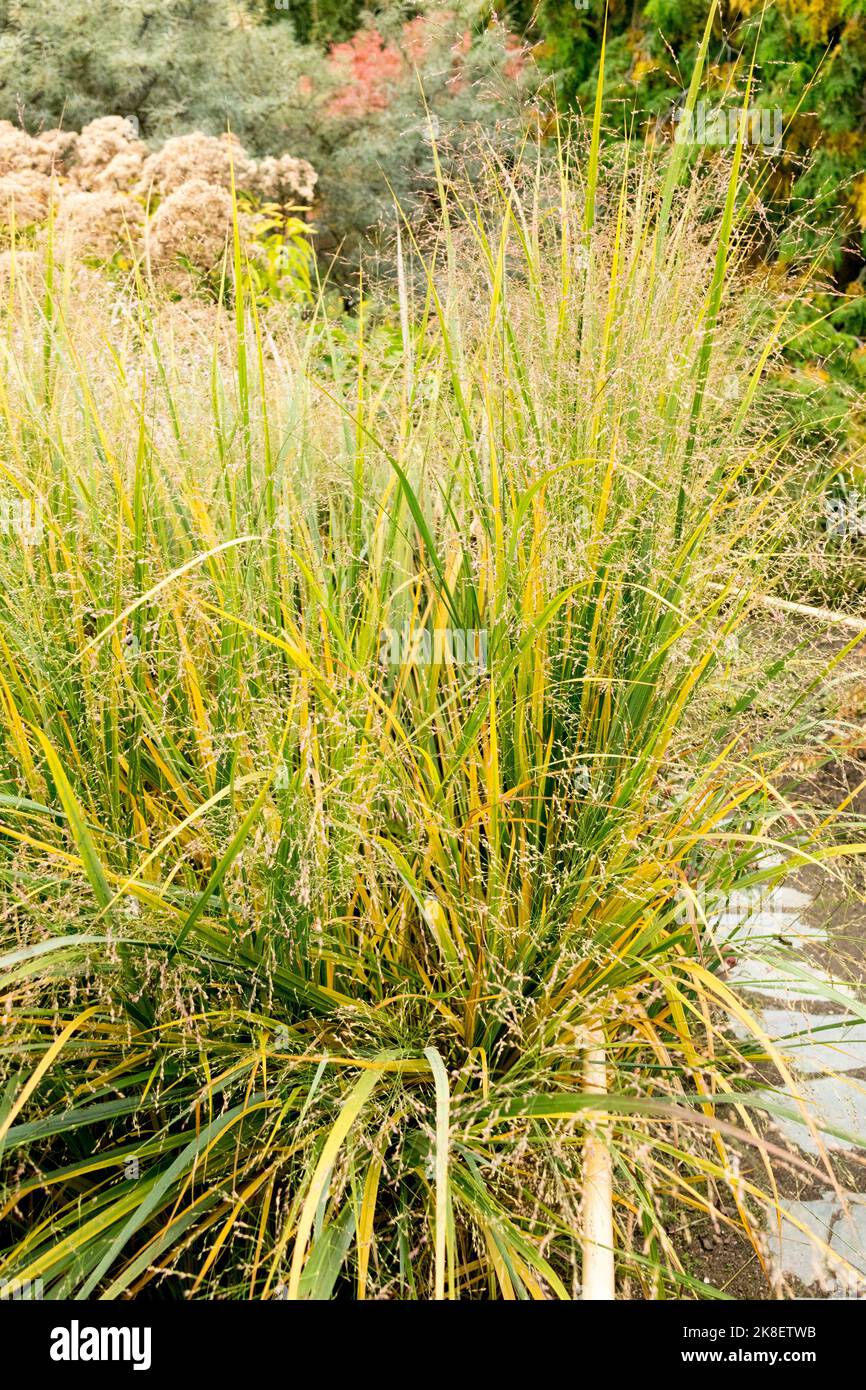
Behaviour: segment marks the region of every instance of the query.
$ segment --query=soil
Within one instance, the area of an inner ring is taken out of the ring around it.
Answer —
[[[754,1249],[741,1231],[725,1227],[716,1232],[709,1218],[700,1216],[690,1228],[691,1242],[686,1263],[690,1275],[703,1281],[732,1298],[740,1300],[765,1300],[774,1296]],[[740,1220],[734,1211],[733,1219]]]

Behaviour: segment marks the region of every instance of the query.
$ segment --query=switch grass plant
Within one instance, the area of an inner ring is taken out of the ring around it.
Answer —
[[[607,169],[598,124],[585,152],[562,150],[555,173],[491,165],[484,188],[445,190],[437,234],[421,246],[401,227],[396,343],[383,355],[381,329],[363,302],[351,358],[339,351],[325,293],[308,319],[256,307],[235,245],[233,309],[158,304],[136,280],[110,297],[52,262],[7,280],[0,332],[2,486],[41,505],[40,539],[0,535],[0,881],[3,895],[2,1280],[42,1279],[46,1298],[575,1298],[581,1289],[582,1159],[589,1132],[611,1153],[618,1295],[714,1296],[691,1272],[683,1232],[697,1212],[737,1227],[763,1260],[761,1219],[784,1208],[777,1175],[801,1163],[773,1141],[730,1017],[753,1023],[757,1047],[785,1067],[731,987],[701,909],[700,884],[726,893],[781,877],[789,865],[841,850],[777,789],[798,747],[795,716],[752,724],[750,702],[772,688],[773,669],[730,699],[731,647],[792,523],[786,480],[800,465],[757,390],[784,331],[786,305],[770,305],[741,266],[748,239],[735,151],[726,181],[638,148]],[[486,663],[388,661],[381,633],[409,629],[485,632]],[[602,1040],[607,1094],[584,1090],[583,1055]]]

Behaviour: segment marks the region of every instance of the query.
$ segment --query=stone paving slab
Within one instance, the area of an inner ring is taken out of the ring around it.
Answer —
[[[842,1001],[856,1001],[856,997],[850,988],[838,981],[833,981],[824,971],[804,964],[803,978],[787,969],[785,960],[774,961],[758,957],[741,959],[727,977],[730,986],[772,996],[787,1005],[799,1002],[807,1002],[825,1005]],[[815,986],[826,986],[824,992]],[[792,960],[789,964],[797,968]]]
[[[725,900],[709,928],[719,945],[737,942],[741,945],[756,944],[763,938],[793,942],[827,940],[826,930],[809,922],[806,915],[809,909],[814,906],[814,898],[790,884],[783,883],[772,887],[764,886],[735,893]]]
[[[761,1009],[756,1017],[760,1026],[798,1073],[805,1075],[866,1069],[866,1023],[848,1015],[826,1014],[810,1014],[792,1009]],[[739,1039],[754,1039],[754,1034],[736,1018],[732,1023],[732,1030]]]
[[[850,1193],[846,1196],[847,1213],[834,1193],[826,1191],[823,1198],[809,1201],[786,1201],[784,1206],[792,1219],[782,1218],[781,1227],[770,1221],[768,1249],[771,1267],[776,1277],[781,1275],[796,1278],[806,1285],[818,1284],[819,1296],[866,1297],[866,1198]],[[810,1236],[800,1229],[798,1222],[826,1245],[832,1253],[822,1250]]]
[[[713,937],[720,946],[757,947],[762,942],[794,944],[827,941],[827,933],[825,929],[815,926],[796,916],[787,917],[768,910],[762,910],[747,916],[731,912],[721,914],[711,927]]]
[[[828,933],[807,920],[814,899],[792,885],[785,883],[732,897],[709,925],[716,945],[736,958],[726,981],[740,993],[768,1037],[778,1045],[795,1075],[797,1098],[785,1090],[759,1093],[770,1103],[789,1110],[788,1118],[769,1113],[768,1120],[788,1141],[813,1158],[821,1151],[798,1112],[800,1103],[806,1107],[827,1151],[842,1152],[866,1148],[866,1083],[848,1074],[866,1068],[866,1021],[849,1007],[859,1001],[852,989],[810,964],[805,953],[810,945],[828,940]],[[846,1191],[844,1205],[833,1191],[826,1191],[821,1199],[785,1202],[791,1218],[769,1222],[767,1236],[770,1264],[776,1278],[797,1278],[804,1286],[817,1287],[817,1297],[866,1298],[866,1195]],[[749,1029],[734,1019],[731,1028],[741,1040],[749,1036]],[[830,1250],[822,1251],[808,1233],[821,1239]],[[825,1132],[828,1128],[840,1131],[841,1137]]]
[[[823,1144],[828,1151],[861,1150],[866,1147],[866,1082],[842,1075],[797,1080],[800,1104],[805,1107],[818,1130]],[[768,1117],[785,1137],[806,1153],[816,1156],[821,1152],[804,1121],[795,1117],[800,1108],[796,1100],[783,1092],[764,1092],[759,1094],[775,1105],[781,1105],[792,1114],[790,1118],[772,1113]],[[843,1137],[825,1132],[827,1128],[841,1131]]]

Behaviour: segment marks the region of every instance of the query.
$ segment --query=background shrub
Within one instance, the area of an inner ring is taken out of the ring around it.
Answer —
[[[317,25],[299,8],[286,11],[213,0],[108,0],[97,8],[81,0],[57,8],[46,0],[0,0],[0,116],[34,130],[59,125],[77,130],[94,118],[116,113],[136,121],[142,137],[151,143],[194,129],[218,135],[230,127],[253,156],[289,153],[308,158],[320,173],[321,248],[328,257],[339,249],[344,262],[354,264],[364,235],[392,213],[394,194],[407,208],[433,185],[434,164],[424,98],[437,119],[435,127],[445,147],[452,132],[463,156],[479,143],[478,124],[505,151],[521,139],[518,93],[525,94],[532,75],[515,39],[474,0],[461,0],[445,12],[439,6],[387,7],[387,13],[371,17],[350,42],[327,50],[301,39],[340,37],[352,31],[358,6],[317,6]]]

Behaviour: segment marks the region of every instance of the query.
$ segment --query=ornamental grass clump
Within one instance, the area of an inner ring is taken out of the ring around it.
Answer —
[[[586,1157],[609,1176],[616,1293],[622,1297],[712,1294],[690,1269],[685,1217],[696,1211],[737,1230],[763,1261],[762,1220],[784,1207],[775,1173],[799,1162],[766,1136],[766,1102],[726,1024],[753,1018],[731,989],[700,903],[700,884],[731,893],[824,852],[815,826],[775,790],[796,752],[791,722],[755,727],[750,707],[774,671],[731,700],[727,639],[743,627],[787,525],[784,478],[801,464],[756,397],[785,317],[783,302],[767,336],[741,256],[749,228],[737,217],[738,149],[727,182],[649,150],[605,171],[597,126],[588,150],[565,152],[554,174],[490,167],[485,187],[445,196],[437,236],[420,248],[405,227],[397,247],[399,302],[390,331],[362,303],[352,345],[321,297],[306,321],[262,315],[248,295],[235,216],[233,314],[156,316],[145,291],[79,303],[69,282],[36,301],[23,285],[0,309],[5,487],[39,505],[40,536],[0,535],[0,860],[5,1006],[2,1279],[42,1279],[45,1297],[575,1298],[585,1281]]]

